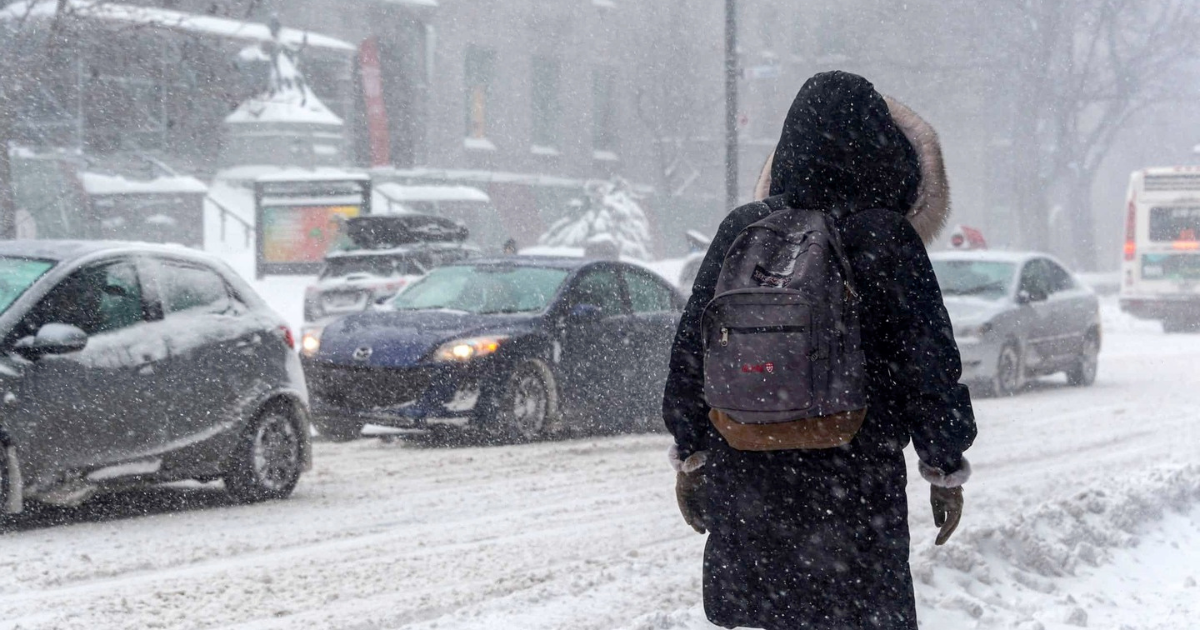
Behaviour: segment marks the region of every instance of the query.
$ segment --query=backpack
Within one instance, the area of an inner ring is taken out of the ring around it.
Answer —
[[[865,357],[862,350],[858,303],[850,267],[833,224],[823,211],[788,208],[780,196],[761,201],[773,212],[740,232],[726,254],[712,300],[703,311],[702,330],[704,345],[704,393],[712,423],[734,449],[756,451],[830,448],[850,443],[866,416],[864,377]]]

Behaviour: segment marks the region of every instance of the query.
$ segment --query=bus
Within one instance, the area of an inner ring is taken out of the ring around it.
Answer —
[[[1133,172],[1128,187],[1120,298],[1121,310],[1140,318],[1161,321],[1165,332],[1182,332],[1200,329],[1200,198],[1200,166],[1148,168]]]

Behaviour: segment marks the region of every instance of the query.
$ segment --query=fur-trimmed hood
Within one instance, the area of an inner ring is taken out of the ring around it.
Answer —
[[[919,166],[920,178],[916,198],[905,214],[927,246],[933,242],[947,223],[951,209],[949,188],[939,138],[933,127],[910,108],[892,97],[883,97],[893,121],[914,149]],[[754,200],[760,200],[769,196],[772,182],[771,175],[775,155],[773,151],[762,170],[754,188]]]

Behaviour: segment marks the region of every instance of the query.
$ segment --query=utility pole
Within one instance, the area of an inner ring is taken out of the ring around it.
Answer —
[[[14,190],[10,149],[10,142],[13,126],[11,118],[12,111],[6,95],[4,86],[0,85],[0,239],[13,239],[16,235],[15,208],[15,194]]]
[[[738,90],[737,17],[735,0],[725,0],[725,82],[726,104],[725,120],[726,142],[725,178],[726,188],[726,210],[732,209],[738,205]]]

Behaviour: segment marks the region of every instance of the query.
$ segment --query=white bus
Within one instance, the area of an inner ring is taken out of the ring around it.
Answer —
[[[1141,318],[1160,320],[1166,332],[1181,332],[1200,328],[1200,166],[1149,168],[1135,171],[1131,176],[1127,199],[1120,302],[1122,310]]]

